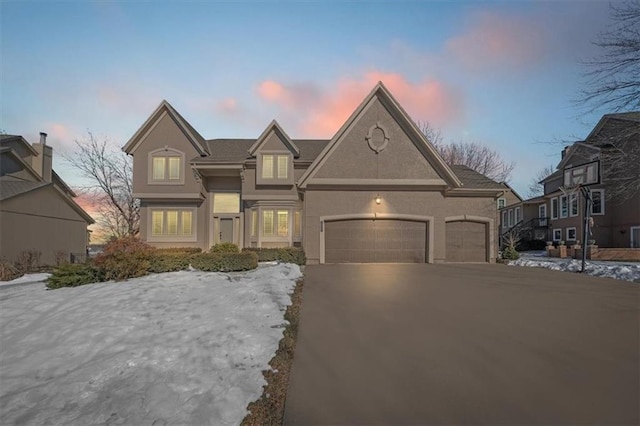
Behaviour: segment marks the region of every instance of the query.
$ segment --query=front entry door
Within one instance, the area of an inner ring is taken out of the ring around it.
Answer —
[[[220,218],[220,226],[219,241],[223,243],[228,242],[234,243],[233,236],[233,218]]]

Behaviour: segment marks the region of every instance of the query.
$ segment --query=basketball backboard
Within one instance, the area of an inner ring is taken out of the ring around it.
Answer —
[[[569,188],[579,186],[588,186],[598,184],[600,183],[600,163],[598,159],[590,162],[570,167],[564,168],[564,187]]]

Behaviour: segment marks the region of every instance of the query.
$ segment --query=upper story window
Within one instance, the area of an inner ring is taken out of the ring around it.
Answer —
[[[240,193],[213,193],[213,214],[236,213],[240,212]]]
[[[149,183],[156,184],[184,184],[184,155],[182,152],[168,148],[163,148],[158,150],[152,151],[149,155]]]
[[[603,215],[605,212],[605,204],[604,189],[596,189],[591,191],[592,202],[591,207],[591,215]]]
[[[284,155],[266,154],[262,156],[262,179],[288,179],[289,171],[289,155]]]
[[[261,155],[258,157],[257,184],[293,184],[293,175],[292,158],[290,154],[266,153]]]
[[[577,193],[573,193],[569,195],[570,213],[569,211],[570,215],[572,217],[578,216],[579,212],[578,195]]]
[[[558,219],[558,198],[554,198],[552,199],[551,200],[551,219]]]
[[[505,207],[506,205],[506,198],[498,198],[497,203],[498,210],[499,209],[501,209]]]

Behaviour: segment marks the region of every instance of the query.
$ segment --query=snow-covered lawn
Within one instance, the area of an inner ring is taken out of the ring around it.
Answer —
[[[595,276],[612,278],[620,280],[630,281],[640,283],[640,264],[636,263],[628,262],[587,261],[585,265],[585,273]],[[507,265],[514,266],[541,267],[554,270],[572,272],[578,272],[581,268],[581,260],[553,258],[546,257],[546,252],[523,252],[518,260],[510,261]]]
[[[298,265],[282,264],[278,265],[261,265],[256,271],[229,274],[186,271],[153,275],[118,283],[112,282],[46,291],[44,284],[0,287],[0,424],[48,424],[71,425],[115,424],[146,425],[237,425],[245,415],[248,403],[260,397],[265,382],[261,373],[275,353],[285,325],[284,310],[290,303],[290,295],[301,273]]]

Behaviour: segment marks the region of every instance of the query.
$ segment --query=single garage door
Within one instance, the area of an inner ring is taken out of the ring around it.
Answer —
[[[487,224],[483,223],[467,221],[446,222],[446,260],[449,262],[488,262]]]
[[[325,250],[325,263],[425,263],[427,256],[427,224],[423,222],[385,219],[371,220],[358,219],[326,222],[324,226]]]

